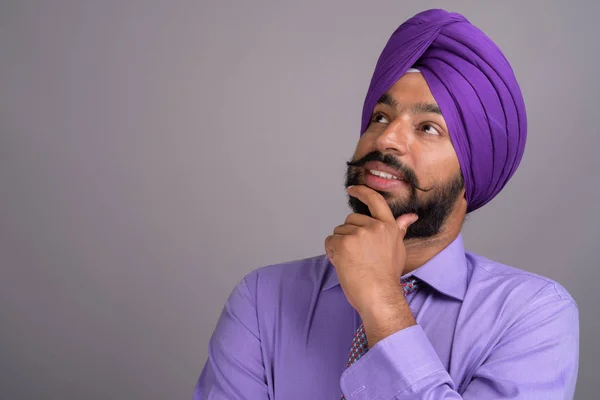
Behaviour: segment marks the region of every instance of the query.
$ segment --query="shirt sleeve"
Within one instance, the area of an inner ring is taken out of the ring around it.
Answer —
[[[578,368],[579,336],[578,308],[570,297],[560,295],[556,287],[550,287],[528,307],[518,320],[510,327],[482,364],[475,367],[470,379],[458,387],[444,367],[428,338],[420,326],[416,325],[397,332],[380,341],[355,363],[343,372],[340,382],[342,390],[348,400],[423,399],[427,400],[454,399],[482,400],[489,399],[573,399]]]
[[[221,314],[216,327],[209,341],[208,357],[194,391],[193,400],[268,399],[268,388],[266,383],[260,343],[256,308],[245,279],[242,279],[234,289],[230,295]]]

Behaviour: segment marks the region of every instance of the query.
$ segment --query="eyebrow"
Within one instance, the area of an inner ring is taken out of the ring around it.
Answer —
[[[432,113],[442,115],[441,110],[437,104],[433,103],[415,103],[410,106],[409,111],[411,114]],[[377,102],[377,104],[384,104],[396,109],[400,109],[400,104],[388,93],[384,93]]]

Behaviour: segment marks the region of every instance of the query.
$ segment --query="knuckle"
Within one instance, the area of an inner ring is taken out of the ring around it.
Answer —
[[[365,229],[361,227],[362,228],[357,229],[356,232],[357,237],[361,238],[366,237],[364,236],[368,234],[368,231]]]
[[[387,228],[385,224],[386,223],[380,222],[382,221],[378,221],[373,224],[373,226],[374,230],[379,233],[385,232]]]
[[[345,224],[341,224],[343,225],[339,225],[335,227],[333,233],[335,234],[343,232],[345,229]]]
[[[356,213],[352,213],[347,216],[345,223],[349,224],[358,225],[361,221],[361,220],[364,216],[361,214]]]

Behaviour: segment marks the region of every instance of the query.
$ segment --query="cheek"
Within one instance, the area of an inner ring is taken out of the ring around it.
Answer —
[[[442,163],[444,166],[445,176],[446,180],[452,178],[456,177],[457,173],[460,173],[460,164],[456,153],[453,147],[449,145],[449,149],[447,149],[446,154]]]
[[[458,173],[460,173],[460,168],[457,162],[448,161],[442,164],[441,170],[438,176],[438,182],[439,182],[445,185],[455,180]]]
[[[460,170],[460,166],[456,154],[453,149],[437,152],[431,152],[426,156],[420,157],[416,161],[416,171],[418,175],[420,175],[423,182],[433,184],[447,181],[455,176]]]

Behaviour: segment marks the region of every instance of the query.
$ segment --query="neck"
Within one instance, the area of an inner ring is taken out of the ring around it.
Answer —
[[[420,238],[408,239],[404,241],[407,256],[403,274],[411,272],[423,265],[443,250],[457,238],[461,231],[464,220],[466,208],[466,204],[459,204],[453,211],[440,230],[439,234],[426,238]]]

